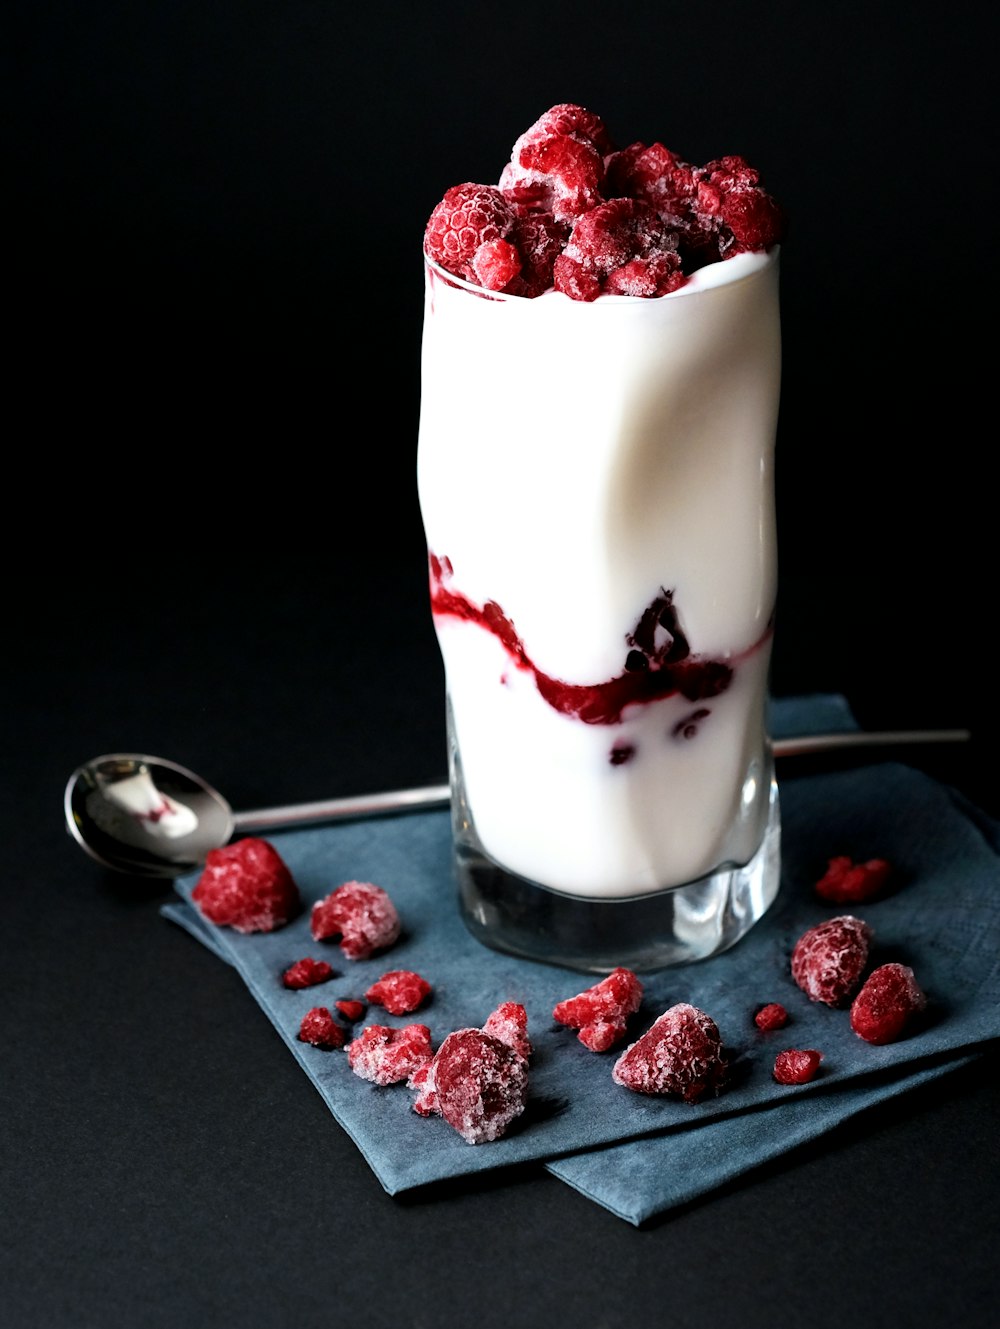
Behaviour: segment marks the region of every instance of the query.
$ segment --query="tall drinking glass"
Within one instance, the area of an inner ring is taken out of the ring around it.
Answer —
[[[461,912],[473,935],[494,949],[595,973],[623,965],[642,971],[703,959],[732,946],[773,903],[780,875],[780,814],[766,712],[777,573],[773,465],[780,382],[778,252],[743,254],[704,268],[677,292],[654,299],[604,295],[589,304],[552,291],[533,299],[486,292],[426,262],[417,486],[429,554],[430,606],[444,664],[455,868]]]

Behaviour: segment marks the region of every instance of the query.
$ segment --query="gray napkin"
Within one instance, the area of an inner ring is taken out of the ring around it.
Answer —
[[[189,903],[197,874],[178,880],[181,902],[162,911],[234,965],[337,1119],[357,1144],[386,1191],[394,1194],[448,1178],[529,1161],[543,1161],[553,1174],[634,1224],[717,1187],[886,1098],[955,1067],[1000,1035],[1000,826],[953,792],[906,766],[888,763],[782,783],[782,889],[769,914],[732,950],[706,963],[644,975],[644,1003],[633,1019],[628,1040],[638,1036],[667,1006],[685,1000],[707,1011],[719,1025],[734,1071],[726,1092],[695,1105],[632,1094],[611,1081],[611,1067],[620,1049],[594,1055],[551,1018],[552,1006],[595,981],[574,971],[515,959],[491,951],[470,936],[458,917],[451,874],[449,814],[446,810],[370,819],[269,835],[297,880],[305,908],[278,932],[245,936],[207,923]],[[533,1048],[528,1108],[501,1140],[471,1147],[442,1119],[419,1117],[406,1086],[376,1087],[352,1074],[343,1051],[323,1052],[296,1039],[301,1016],[312,1006],[358,997],[383,971],[414,969],[434,986],[429,1003],[415,1014],[395,1018],[372,1006],[362,1023],[426,1023],[436,1046],[451,1029],[480,1025],[502,1000],[525,1005]],[[872,964],[895,958],[912,965],[930,1003],[910,1036],[880,1048],[862,1042],[849,1029],[846,1014],[808,1001],[787,974],[789,950],[801,931],[835,912],[859,912],[875,930]],[[309,905],[348,879],[374,881],[389,891],[403,920],[403,934],[392,950],[365,961],[346,961],[334,943],[315,943],[308,930]],[[896,890],[885,899],[852,911],[824,905],[811,889],[831,856],[886,857],[896,866]],[[771,725],[776,735],[854,727],[842,698],[819,697],[777,701]],[[807,1086],[778,1086],[770,1075],[775,1051],[786,1046],[817,1047],[825,1053],[821,1074]],[[279,975],[304,955],[328,959],[337,973],[329,983],[302,991],[284,990]],[[764,1001],[782,1001],[792,1017],[786,1030],[762,1035],[753,1023],[753,1012]]]

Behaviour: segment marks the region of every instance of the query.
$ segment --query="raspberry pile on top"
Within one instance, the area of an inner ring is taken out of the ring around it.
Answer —
[[[440,268],[486,290],[532,299],[554,288],[575,300],[592,301],[604,293],[646,298],[668,294],[686,284],[697,269],[744,252],[764,252],[783,241],[788,223],[783,209],[761,185],[759,173],[740,156],[732,155],[694,166],[658,142],[616,148],[602,119],[582,106],[566,103],[552,107],[517,139],[496,185],[468,182],[450,187],[429,216],[424,235],[425,254]]]

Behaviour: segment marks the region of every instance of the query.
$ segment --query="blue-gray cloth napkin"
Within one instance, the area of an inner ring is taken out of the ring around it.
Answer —
[[[275,933],[244,935],[209,924],[189,901],[198,874],[177,881],[179,900],[162,911],[233,965],[384,1187],[392,1195],[449,1178],[532,1161],[634,1225],[733,1179],[875,1104],[963,1064],[1000,1036],[1000,825],[945,786],[904,765],[890,762],[782,781],[782,886],[771,911],[731,951],[700,964],[643,975],[644,996],[625,1043],[605,1054],[591,1053],[551,1017],[554,1004],[588,987],[597,977],[501,955],[471,938],[458,915],[452,872],[448,810],[378,817],[268,835],[297,880],[304,906],[300,916]],[[358,997],[389,969],[414,969],[433,985],[432,997],[418,1012],[397,1018],[372,1005],[360,1025],[427,1023],[435,1046],[453,1029],[480,1026],[501,1001],[518,1001],[526,1007],[533,1050],[528,1107],[501,1140],[473,1147],[439,1117],[424,1118],[412,1112],[413,1093],[404,1085],[377,1087],[351,1073],[344,1051],[322,1051],[297,1039],[301,1018],[310,1007]],[[871,965],[897,959],[912,966],[929,1004],[909,1036],[879,1048],[852,1033],[846,1013],[809,1001],[789,978],[789,953],[799,934],[824,918],[843,911],[862,915],[874,930]],[[725,1092],[696,1104],[634,1094],[611,1081],[611,1067],[623,1047],[679,1000],[701,1007],[718,1023],[733,1069]],[[403,934],[391,950],[364,961],[346,961],[335,942],[314,942],[308,926],[310,905],[347,880],[374,881],[389,892],[402,918]],[[813,886],[834,855],[891,860],[895,887],[885,898],[861,907],[832,906],[816,898]],[[772,731],[778,736],[856,727],[843,698],[822,696],[773,702]],[[791,1046],[821,1049],[821,1074],[806,1086],[779,1086],[770,1074],[776,1051]],[[282,971],[305,955],[330,961],[336,977],[318,987],[292,992],[281,985]],[[780,1001],[791,1014],[787,1028],[764,1035],[753,1024],[754,1010],[767,1001]]]

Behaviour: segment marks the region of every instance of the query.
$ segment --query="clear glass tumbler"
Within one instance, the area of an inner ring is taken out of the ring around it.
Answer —
[[[680,291],[654,299],[607,296],[586,304],[552,291],[533,299],[487,293],[426,262],[417,485],[429,556],[431,610],[445,671],[455,869],[462,916],[474,936],[494,949],[598,974],[623,964],[641,972],[702,959],[733,945],[773,903],[780,877],[780,811],[766,713],[777,572],[773,463],[780,385],[778,253],[737,255],[702,270]]]

